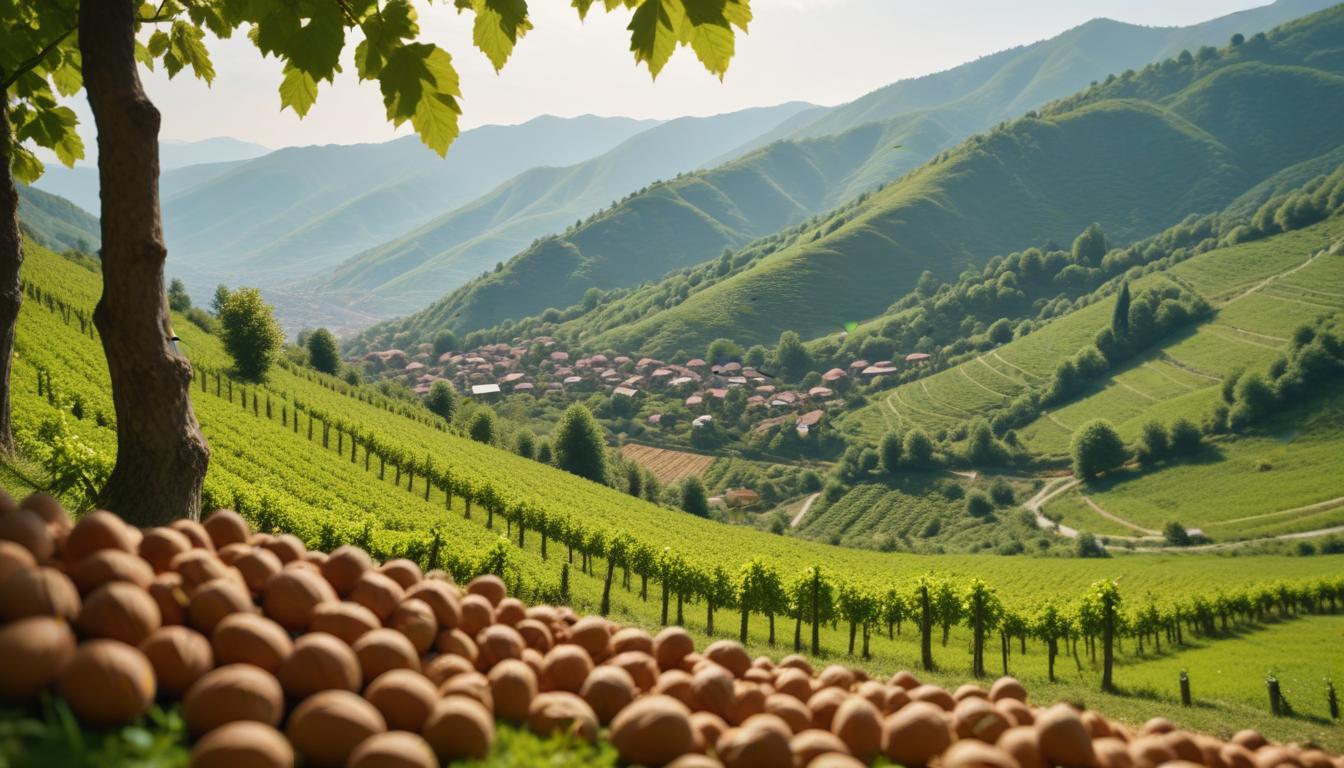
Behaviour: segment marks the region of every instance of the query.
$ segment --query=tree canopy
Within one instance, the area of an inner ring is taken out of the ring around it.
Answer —
[[[228,298],[221,308],[220,317],[224,346],[233,359],[238,374],[245,379],[258,380],[265,377],[276,353],[283,343],[283,334],[274,317],[273,308],[264,301],[257,288],[241,288],[230,293]]]
[[[606,446],[601,427],[585,406],[576,402],[564,412],[554,434],[553,443],[554,462],[557,467],[599,483],[606,483]]]
[[[337,373],[340,367],[340,362],[339,346],[333,334],[325,328],[319,328],[307,337],[306,344],[309,356],[309,363],[315,369],[321,372],[333,375]]]

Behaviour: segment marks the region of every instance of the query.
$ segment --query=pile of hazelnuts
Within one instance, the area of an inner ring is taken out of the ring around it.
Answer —
[[[588,743],[605,738],[627,764],[689,768],[852,768],[884,757],[901,765],[952,768],[1149,768],[1166,765],[1202,765],[1211,768],[1344,768],[1344,760],[1314,749],[1269,743],[1257,733],[1243,730],[1227,742],[1178,729],[1160,717],[1137,730],[1062,703],[1043,709],[1027,704],[1027,691],[1012,677],[949,692],[903,671],[885,682],[837,664],[816,672],[805,657],[751,658],[740,644],[722,639],[697,652],[691,635],[678,627],[651,634],[561,607],[523,605],[496,576],[480,576],[461,588],[446,574],[400,558],[377,565],[364,550],[347,545],[328,553],[310,551],[295,535],[255,533],[241,516],[229,510],[142,531],[105,511],[90,512],[75,522],[53,497],[37,493],[19,502],[0,490],[0,700],[28,705],[52,689],[86,726],[103,729],[134,722],[157,701],[180,703],[196,766],[418,768],[489,756],[500,720],[545,736],[559,732]]]

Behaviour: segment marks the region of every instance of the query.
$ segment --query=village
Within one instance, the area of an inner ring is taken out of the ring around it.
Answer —
[[[740,400],[740,407],[732,408],[734,424],[750,434],[761,434],[788,427],[801,439],[819,431],[828,413],[845,407],[845,397],[853,388],[899,372],[903,365],[924,365],[929,356],[915,352],[898,362],[854,360],[846,367],[810,373],[792,387],[767,372],[745,365],[738,360],[708,361],[699,357],[674,362],[620,354],[572,355],[553,337],[541,336],[512,344],[491,344],[464,351],[447,350],[435,355],[432,345],[423,344],[411,351],[392,349],[370,352],[360,359],[368,377],[395,380],[424,397],[436,381],[449,381],[458,393],[486,403],[515,394],[567,400],[587,399],[597,392],[631,402],[623,413],[641,413],[646,430],[656,432],[685,427],[681,419],[689,419],[691,430],[709,428],[730,400]],[[740,389],[745,396],[731,394]]]

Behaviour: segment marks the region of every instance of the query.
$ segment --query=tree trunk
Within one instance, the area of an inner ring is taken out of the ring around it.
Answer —
[[[1056,655],[1058,650],[1058,646],[1056,638],[1052,637],[1047,640],[1048,658],[1048,678],[1051,683],[1055,682],[1055,676],[1054,671]]]
[[[604,581],[599,614],[606,617],[610,611],[610,596],[611,588],[615,566],[615,561],[609,558],[606,576]],[[520,540],[521,538],[521,524],[520,526]]]
[[[739,642],[744,645],[747,643],[749,619],[750,612],[746,606],[742,606],[740,617],[740,625]]]
[[[669,608],[669,584],[665,573],[661,583],[661,623],[664,627],[668,624]]]
[[[12,176],[10,150],[12,139],[12,130],[8,117],[8,93],[0,90],[0,452],[10,455],[15,449],[12,429],[10,380],[12,364],[12,355],[18,317],[22,302],[20,271],[23,259],[22,243],[18,220],[18,193]]]
[[[101,217],[103,292],[93,315],[108,362],[117,427],[118,448],[115,467],[97,503],[139,526],[165,525],[180,517],[198,517],[202,485],[210,455],[189,400],[192,371],[188,361],[174,350],[164,284],[165,249],[160,218],[158,136],[161,117],[142,89],[134,54],[134,20],[137,4],[132,0],[104,0],[79,4],[79,37],[87,95],[97,128],[99,177],[102,192]]]
[[[776,641],[775,630],[775,616],[773,612],[767,613],[768,625],[768,643],[770,646],[774,646]]]

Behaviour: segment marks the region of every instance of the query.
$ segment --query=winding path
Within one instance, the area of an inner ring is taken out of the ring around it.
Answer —
[[[790,528],[797,528],[810,509],[814,502],[819,497],[820,493],[814,493],[805,500],[797,513],[795,514],[790,523]]]

